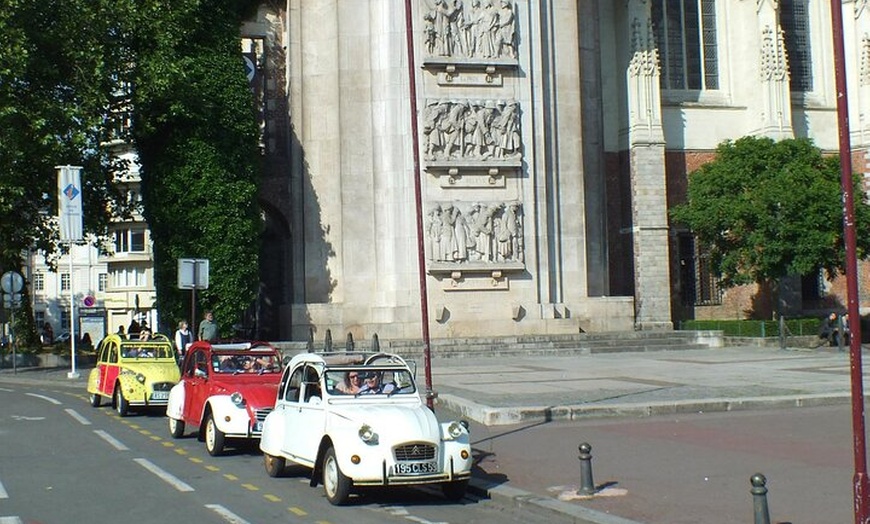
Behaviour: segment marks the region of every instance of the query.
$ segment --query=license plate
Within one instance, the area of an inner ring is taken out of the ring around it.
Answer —
[[[402,462],[396,464],[396,473],[402,475],[420,475],[437,473],[437,461],[428,461],[426,462]]]
[[[169,396],[169,392],[167,391],[156,391],[152,393],[152,400],[168,400]]]

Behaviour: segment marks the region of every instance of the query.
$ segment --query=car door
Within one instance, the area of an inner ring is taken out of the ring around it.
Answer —
[[[109,340],[106,345],[106,357],[103,369],[101,371],[101,393],[106,396],[111,396],[114,392],[114,386],[120,372],[119,357],[119,350],[118,343],[114,340]]]
[[[299,442],[305,432],[315,429],[299,426],[300,401],[302,392],[302,379],[306,364],[301,364],[292,370],[283,391],[283,396],[280,402],[280,410],[284,426],[284,438],[283,449],[289,456],[306,464],[312,464],[314,459],[301,454],[302,447]]]
[[[200,425],[205,400],[208,396],[208,387],[209,389],[208,377],[210,372],[209,365],[210,358],[208,352],[205,348],[197,348],[187,361],[186,374],[184,378],[185,396],[184,419],[189,423],[195,425]]]
[[[292,415],[294,428],[300,428],[295,431],[294,439],[296,454],[312,461],[316,459],[319,445],[324,429],[325,414],[321,386],[321,374],[313,365],[306,365],[302,374],[302,381],[300,395],[296,407],[296,412]]]

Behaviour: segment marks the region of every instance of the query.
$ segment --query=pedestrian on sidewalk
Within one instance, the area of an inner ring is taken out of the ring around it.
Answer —
[[[178,328],[175,333],[174,338],[176,348],[178,355],[179,365],[183,360],[185,354],[186,354],[189,344],[193,342],[193,335],[189,329],[188,322],[184,319],[178,322]]]
[[[837,314],[835,312],[831,312],[822,322],[820,329],[819,336],[820,339],[827,341],[829,346],[837,346],[839,343],[839,333],[838,326],[839,322]]]
[[[218,339],[218,327],[214,320],[214,316],[212,310],[206,310],[203,321],[200,323],[198,333],[199,340],[208,341],[212,341]]]

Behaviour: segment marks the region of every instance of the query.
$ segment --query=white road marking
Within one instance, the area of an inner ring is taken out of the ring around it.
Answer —
[[[230,511],[224,507],[220,505],[216,504],[206,504],[205,507],[213,511],[223,518],[227,522],[231,524],[250,524],[249,522],[235,514]]]
[[[179,491],[186,492],[195,491],[194,488],[159,467],[148,460],[143,458],[138,458],[133,460],[138,463],[174,487]]]
[[[45,420],[45,417],[35,417],[29,416],[15,415],[11,415],[10,419],[11,418],[14,420],[30,421],[34,421]]]
[[[94,432],[104,440],[115,448],[120,451],[126,451],[130,449],[118,440],[110,435],[106,432],[102,430],[95,430]]]
[[[2,499],[9,498],[8,494],[3,485],[1,481],[0,484],[0,499]],[[1,521],[0,521],[1,524],[3,522]]]
[[[33,397],[42,399],[50,402],[56,405],[60,405],[63,403],[53,398],[43,395],[32,393],[27,393],[25,394]]]
[[[10,516],[8,517],[0,517],[0,524],[23,524],[23,522],[20,517],[14,516]]]
[[[0,391],[5,392],[14,392],[14,390],[12,389],[4,388],[0,388]],[[2,522],[1,520],[0,522]]]
[[[90,421],[72,409],[68,408],[64,410],[73,418],[83,425],[91,425]]]

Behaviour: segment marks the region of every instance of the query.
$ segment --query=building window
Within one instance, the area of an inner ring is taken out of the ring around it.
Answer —
[[[40,310],[36,310],[38,311],[34,311],[34,317],[35,323],[37,330],[41,331],[45,323],[45,312]]]
[[[61,329],[65,331],[70,331],[70,311],[64,308],[61,312]]]
[[[34,292],[43,292],[45,284],[45,277],[44,273],[38,272],[33,275],[33,286]]]
[[[678,242],[680,273],[680,292],[682,304],[686,306],[697,306],[718,305],[722,303],[723,294],[719,282],[719,276],[712,271],[709,253],[700,247],[693,235],[686,233],[678,234]]]
[[[657,0],[652,3],[651,13],[662,65],[661,84],[662,89],[679,90],[714,90],[719,88],[715,0]]]
[[[145,233],[144,229],[121,229],[114,232],[114,239],[115,253],[140,253],[145,252]]]
[[[113,271],[113,287],[116,288],[139,287],[145,287],[146,285],[145,271],[143,269],[134,267],[128,268],[121,268]]]
[[[61,276],[61,291],[69,291],[70,289],[70,273],[62,273]]]
[[[805,92],[813,91],[812,62],[808,0],[780,0],[780,22],[783,32],[789,67],[790,81],[790,87],[792,91]]]
[[[104,292],[107,290],[108,274],[106,273],[100,273],[98,276],[98,291],[100,292]]]

